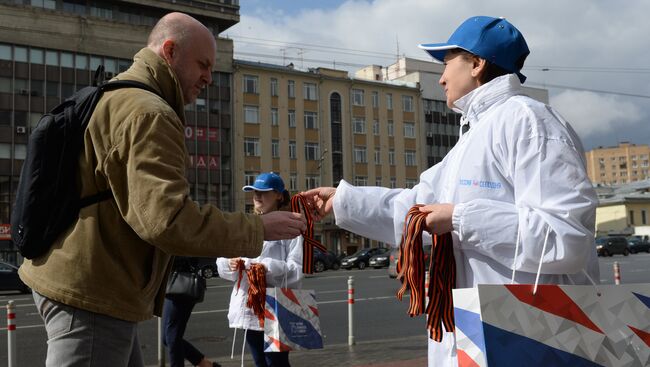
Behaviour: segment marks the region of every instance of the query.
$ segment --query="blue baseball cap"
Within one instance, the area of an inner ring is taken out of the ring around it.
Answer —
[[[523,36],[520,31],[505,19],[485,16],[476,16],[468,19],[457,28],[446,43],[421,44],[417,46],[426,51],[439,63],[443,63],[446,52],[451,49],[459,48],[469,52],[494,64],[509,72],[517,74],[522,84],[527,78],[521,73],[517,65],[519,60],[526,57],[530,52]]]
[[[270,191],[274,190],[280,193],[285,193],[285,186],[283,181],[281,177],[277,174],[273,172],[259,174],[253,185],[249,185],[243,186],[242,190],[246,192],[255,191]]]

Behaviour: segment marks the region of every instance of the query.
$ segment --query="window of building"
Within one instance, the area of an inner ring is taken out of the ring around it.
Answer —
[[[288,125],[291,129],[292,128],[296,127],[296,121],[295,114],[295,110],[288,110]]]
[[[96,17],[107,19],[112,19],[113,17],[112,10],[110,7],[106,6],[100,6],[96,4],[90,6],[90,15]]]
[[[91,54],[90,59],[90,70],[94,71],[95,70],[101,65],[103,64],[103,61],[101,57],[97,56],[92,56]]]
[[[380,165],[381,163],[381,152],[379,148],[375,148],[374,157],[374,162],[376,165]]]
[[[410,96],[403,95],[402,98],[403,111],[406,112],[412,112],[413,110],[413,98],[414,97]]]
[[[373,120],[373,135],[378,136],[380,133],[380,125],[378,120]]]
[[[315,188],[320,186],[320,177],[317,175],[306,175],[305,178],[306,189],[308,189]]]
[[[259,172],[253,171],[245,171],[244,176],[244,185],[248,186],[249,184],[250,186],[254,185],[256,178],[259,174]]]
[[[417,180],[415,179],[409,179],[407,178],[405,182],[405,184],[406,188],[410,189],[414,187],[417,183]]]
[[[318,116],[316,112],[306,111],[304,113],[304,125],[305,129],[318,129]]]
[[[9,45],[4,44],[0,44],[0,60],[6,60],[11,61],[12,59],[12,47]]]
[[[642,209],[641,212],[641,225],[647,225],[647,211],[644,209]]]
[[[305,142],[305,159],[308,160],[317,160],[320,158],[319,145],[318,143],[309,142]]]
[[[279,124],[279,116],[278,109],[276,108],[271,108],[271,125],[274,126],[278,126]]]
[[[392,110],[393,108],[393,103],[392,94],[388,93],[386,95],[386,100],[387,110]]]
[[[77,0],[64,0],[63,3],[63,8],[64,12],[74,13],[80,15],[86,15],[86,8],[85,1]]]
[[[295,81],[291,80],[288,80],[288,98],[295,98]]]
[[[14,49],[14,61],[19,62],[26,62],[28,61],[27,54],[27,49],[28,48],[24,47],[15,46]]]
[[[35,48],[31,48],[33,49],[30,49],[30,63],[35,64],[44,64],[44,53],[42,49]]]
[[[373,91],[372,94],[372,107],[374,108],[378,108],[379,104],[379,94],[377,91]]]
[[[393,135],[394,137],[394,125],[393,120],[388,120],[387,124],[387,128],[388,136],[392,137]]]
[[[357,186],[367,186],[367,176],[355,176],[355,181],[354,185]]]
[[[258,124],[259,122],[259,110],[257,106],[244,106],[244,110],[245,120],[246,123],[251,123]]]
[[[69,68],[73,68],[74,66],[74,55],[71,53],[65,52],[61,52],[60,55],[60,66],[62,67]]]
[[[260,147],[259,138],[256,138],[248,137],[244,139],[244,147],[245,155],[248,156],[260,156]]]
[[[303,83],[303,98],[306,100],[316,100],[317,98],[317,93],[316,84],[314,83]]]
[[[271,150],[272,156],[273,158],[277,158],[280,156],[279,145],[279,140],[276,139],[272,139],[271,146]]]
[[[244,88],[244,93],[258,94],[258,77],[253,75],[245,75],[243,76]]]
[[[292,191],[296,191],[298,190],[297,183],[297,174],[295,173],[291,173],[289,179],[289,190]]]
[[[405,122],[404,125],[404,137],[407,138],[415,138],[416,136],[415,129],[415,125],[416,124],[408,122],[410,123]]]
[[[58,52],[49,50],[46,50],[45,55],[45,64],[51,66],[57,66],[59,65],[58,56]]]
[[[363,106],[364,104],[364,90],[358,89],[352,89],[352,99],[353,105],[359,106]]]
[[[115,59],[106,57],[105,59],[104,57],[104,63],[105,71],[108,73],[117,74],[117,62]]]
[[[630,209],[629,214],[630,225],[634,225],[635,224],[634,217],[634,212],[635,211],[631,210]]]
[[[395,188],[397,187],[396,183],[396,179],[395,177],[391,177],[390,180],[390,188]]]
[[[296,141],[294,140],[290,140],[289,143],[289,158],[292,159],[297,159],[296,148]]]
[[[395,165],[395,153],[394,149],[390,149],[388,153],[388,159],[389,163],[391,166]]]
[[[382,186],[382,179],[379,177],[378,176],[375,180],[375,186],[380,187]]]
[[[416,160],[416,152],[411,150],[406,150],[405,153],[405,165],[408,166],[415,166],[417,165]]]
[[[364,134],[365,134],[366,130],[365,123],[365,119],[363,118],[355,117],[352,119],[353,121],[352,125],[353,129],[353,133]]]
[[[0,93],[12,93],[13,90],[12,85],[12,79],[9,77],[0,77]]]
[[[278,79],[276,78],[271,78],[270,80],[271,96],[278,96],[279,92],[279,88]]]
[[[354,149],[354,159],[355,163],[367,163],[367,154],[366,147],[364,146],[355,146]]]

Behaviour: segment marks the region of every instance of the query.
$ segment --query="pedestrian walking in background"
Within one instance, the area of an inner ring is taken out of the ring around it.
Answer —
[[[552,108],[525,95],[520,84],[526,80],[521,71],[529,50],[523,35],[509,22],[502,18],[475,16],[462,23],[446,43],[419,45],[437,61],[446,65],[439,82],[446,93],[448,107],[462,114],[459,141],[442,161],[421,174],[419,183],[411,189],[390,189],[378,187],[355,187],[342,180],[338,188],[324,187],[303,192],[320,218],[333,211],[339,227],[372,239],[399,244],[408,210],[416,204],[425,204],[419,210],[427,213],[426,222],[429,231],[435,234],[451,233],[456,267],[456,286],[462,289],[480,284],[509,284],[513,266],[517,271],[516,283],[534,283],[545,237],[549,233],[539,284],[586,284],[588,277],[599,280],[597,258],[593,243],[597,198],[587,175],[582,144],[570,125]],[[454,334],[446,331],[440,343],[429,340],[429,366],[457,366]],[[515,259],[515,248],[518,237],[521,244],[520,252]],[[431,237],[425,234],[425,241],[431,243]]]
[[[291,240],[265,241],[260,255],[255,258],[227,258],[221,257],[216,260],[220,278],[235,281],[230,302],[228,316],[230,327],[244,330],[245,339],[257,367],[289,367],[289,352],[264,352],[264,329],[258,318],[251,309],[246,306],[249,283],[244,273],[239,284],[239,276],[238,265],[241,259],[247,270],[251,264],[262,264],[266,270],[266,279],[267,287],[278,287],[299,288],[303,277],[302,269],[303,251],[303,237],[299,236]],[[255,214],[262,214],[274,211],[289,209],[290,201],[290,196],[281,177],[274,173],[261,173],[256,179],[253,185],[243,186],[243,191],[252,191]]]
[[[44,255],[24,262],[20,269],[20,278],[32,289],[37,308],[45,323],[48,338],[47,367],[85,366],[144,366],[136,331],[139,322],[161,314],[167,277],[170,271],[172,255],[215,257],[220,256],[254,256],[260,252],[263,241],[297,237],[306,227],[304,219],[296,213],[276,212],[261,216],[238,213],[224,213],[213,205],[199,205],[191,199],[185,173],[188,154],[184,134],[184,106],[194,102],[199,94],[212,80],[212,69],[216,56],[216,40],[211,31],[195,19],[183,13],[170,13],[162,18],[151,31],[147,46],[138,52],[131,67],[115,79],[140,81],[158,93],[132,88],[106,92],[96,106],[84,135],[84,147],[79,158],[79,181],[81,198],[109,190],[113,198],[82,208],[75,223],[61,235]]]
[[[205,291],[205,283],[202,283],[201,289],[203,293],[199,300],[193,299],[186,297],[176,297],[166,294],[163,307],[163,341],[168,351],[170,367],[184,367],[184,360],[189,361],[193,366],[204,367],[220,367],[220,364],[211,361],[193,345],[184,338],[186,328],[193,309],[197,302],[202,302]],[[199,270],[198,258],[192,257],[176,257],[173,264],[172,271],[197,273]]]

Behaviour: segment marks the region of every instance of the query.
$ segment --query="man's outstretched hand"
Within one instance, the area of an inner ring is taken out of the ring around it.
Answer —
[[[319,221],[332,212],[333,208],[333,199],[337,189],[333,187],[319,187],[300,193],[306,200],[309,209],[312,213],[313,218],[317,221]]]
[[[299,213],[295,213],[283,211],[274,211],[267,214],[261,215],[264,227],[264,240],[273,241],[271,240],[292,239],[303,233],[306,229],[306,219]]]
[[[454,209],[454,204],[431,204],[420,206],[420,212],[428,213],[426,220],[427,230],[433,234],[443,234],[454,230],[452,221],[452,217]]]

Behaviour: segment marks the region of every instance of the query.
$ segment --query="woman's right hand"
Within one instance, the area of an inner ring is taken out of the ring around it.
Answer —
[[[238,258],[232,258],[230,259],[229,260],[229,266],[231,271],[233,271],[237,270],[238,262],[242,259]]]

